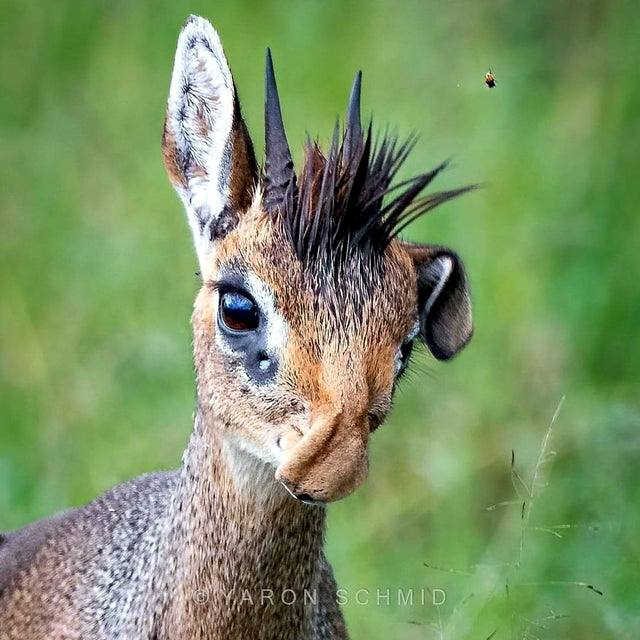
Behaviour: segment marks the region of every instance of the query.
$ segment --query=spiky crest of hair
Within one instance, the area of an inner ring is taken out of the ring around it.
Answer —
[[[423,191],[446,166],[446,161],[428,172],[392,186],[392,182],[415,144],[415,135],[400,144],[396,136],[384,134],[377,143],[373,142],[371,124],[365,132],[359,129],[359,134],[340,135],[336,124],[331,145],[326,156],[317,143],[309,141],[305,148],[304,165],[296,181],[297,189],[288,189],[283,202],[276,211],[299,259],[307,267],[313,269],[315,265],[344,264],[355,254],[371,260],[382,257],[389,243],[411,222],[443,203],[473,189],[476,185],[422,195]]]

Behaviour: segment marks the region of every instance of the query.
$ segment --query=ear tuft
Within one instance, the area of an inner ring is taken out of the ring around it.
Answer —
[[[250,203],[250,193],[257,175],[257,167],[252,145],[243,122],[232,76],[217,33],[208,21],[192,15],[185,23],[179,36],[168,100],[163,139],[163,155],[169,178],[185,206],[201,264],[211,247],[211,243],[224,234],[236,223],[238,209]]]
[[[442,247],[413,245],[407,245],[415,263],[418,285],[418,296],[420,335],[435,357],[440,360],[449,360],[461,350],[471,339],[473,332],[471,305],[466,275],[461,261],[454,252]]]

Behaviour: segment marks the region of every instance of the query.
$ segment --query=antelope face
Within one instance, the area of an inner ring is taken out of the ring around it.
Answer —
[[[226,443],[273,466],[275,476],[294,497],[305,501],[326,502],[349,495],[367,475],[369,437],[389,413],[394,389],[407,364],[415,338],[423,340],[438,359],[449,359],[469,341],[472,332],[470,306],[464,270],[455,253],[441,247],[408,244],[396,238],[398,230],[412,218],[467,189],[418,197],[441,168],[415,178],[394,199],[384,201],[391,179],[409,148],[386,140],[372,150],[370,131],[364,135],[359,118],[360,76],[353,87],[344,137],[335,136],[327,155],[309,145],[302,171],[296,176],[284,132],[270,56],[267,61],[266,154],[264,172],[260,176],[228,66],[217,35],[208,22],[192,16],[180,34],[169,98],[163,143],[164,159],[170,178],[187,209],[204,280],[193,314],[199,402],[206,415],[214,417]]]

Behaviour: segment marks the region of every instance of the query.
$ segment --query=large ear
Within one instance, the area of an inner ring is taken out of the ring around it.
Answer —
[[[472,336],[473,331],[471,305],[466,274],[462,263],[458,256],[451,250],[439,246],[406,244],[406,248],[412,256],[417,275],[420,336],[438,360],[449,360],[468,343]]]
[[[202,265],[215,240],[225,235],[238,222],[238,214],[250,205],[258,171],[252,144],[242,117],[233,79],[218,36],[209,21],[192,15],[184,25],[179,37],[169,95],[163,138],[163,156],[169,178],[185,206],[199,259]]]

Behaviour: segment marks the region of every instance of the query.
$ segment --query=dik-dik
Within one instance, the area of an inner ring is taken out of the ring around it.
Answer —
[[[332,571],[323,553],[327,504],[353,492],[367,477],[369,439],[389,413],[396,384],[407,366],[414,342],[421,339],[437,359],[448,360],[467,344],[473,332],[466,274],[456,253],[441,246],[410,244],[397,235],[411,220],[468,189],[421,194],[443,166],[393,187],[392,181],[411,147],[387,137],[373,138],[370,126],[363,131],[359,114],[360,73],[352,88],[344,131],[337,126],[328,151],[308,143],[302,169],[296,174],[285,134],[270,54],[266,64],[265,161],[259,168],[241,112],[235,85],[217,34],[207,20],[191,16],[180,34],[170,88],[162,145],[167,174],[185,206],[203,278],[192,316],[198,401],[194,429],[179,471],[147,475],[118,486],[89,504],[0,536],[0,638],[7,639],[325,640],[347,637]]]

